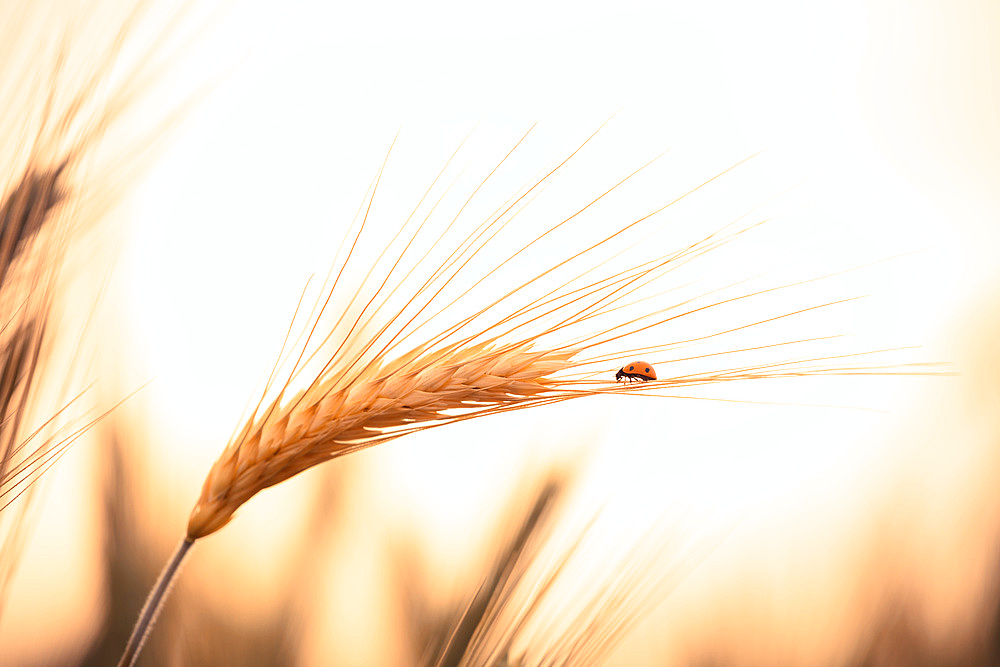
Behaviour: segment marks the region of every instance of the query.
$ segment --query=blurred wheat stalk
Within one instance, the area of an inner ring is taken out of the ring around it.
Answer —
[[[130,125],[129,116],[173,55],[167,41],[154,40],[148,45],[135,45],[130,39],[149,7],[145,2],[135,3],[124,12],[112,4],[6,3],[0,11],[0,96],[5,101],[0,132],[0,158],[4,167],[0,180],[0,537],[0,609],[30,526],[29,515],[37,481],[98,418],[87,421],[74,376],[86,363],[78,356],[86,330],[63,328],[62,305],[78,308],[80,303],[69,303],[68,286],[77,275],[75,265],[89,242],[100,243],[93,233],[147,161],[162,132],[176,117],[165,112],[150,124]],[[117,10],[117,22],[101,11]]]
[[[403,542],[393,560],[404,599],[413,650],[407,663],[436,667],[459,667],[473,665],[598,665],[634,625],[677,584],[704,552],[691,541],[681,544],[674,525],[665,530],[652,526],[643,537],[608,550],[599,536],[600,514],[584,513],[584,524],[573,527],[569,509],[580,499],[572,497],[580,477],[580,466],[573,463],[541,472],[540,478],[530,470],[523,471],[522,480],[497,532],[500,539],[475,590],[443,611],[433,608],[427,592],[433,589],[411,557],[417,546]],[[585,562],[593,563],[595,553],[600,555],[598,566],[585,566]]]

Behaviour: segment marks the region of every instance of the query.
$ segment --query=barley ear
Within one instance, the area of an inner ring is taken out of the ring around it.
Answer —
[[[528,343],[512,343],[496,346],[479,344],[415,354],[404,354],[401,358],[365,372],[348,383],[340,383],[337,371],[291,399],[277,398],[258,419],[252,417],[211,468],[188,522],[187,539],[194,540],[216,532],[228,523],[238,508],[260,491],[281,482],[317,464],[431,426],[507,410],[535,406],[572,397],[554,374],[572,367],[573,349],[536,350]]]

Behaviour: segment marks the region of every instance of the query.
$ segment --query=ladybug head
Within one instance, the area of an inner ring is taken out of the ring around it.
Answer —
[[[615,377],[616,381],[618,381],[622,379],[625,375],[624,368],[622,368],[616,373]]]

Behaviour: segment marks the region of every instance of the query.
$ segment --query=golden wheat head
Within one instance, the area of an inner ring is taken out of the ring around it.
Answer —
[[[786,285],[714,300],[710,292],[689,300],[670,301],[656,286],[672,270],[731,241],[758,225],[713,233],[673,252],[615,270],[604,249],[608,241],[638,226],[679,199],[605,235],[564,260],[527,276],[518,273],[506,278],[515,285],[499,297],[482,298],[476,288],[533,245],[559,229],[631,177],[625,179],[565,219],[545,228],[486,274],[463,274],[471,259],[518,214],[514,208],[576,154],[576,150],[564,162],[497,209],[498,213],[456,241],[448,237],[452,224],[431,245],[453,249],[441,265],[404,300],[394,300],[397,290],[409,288],[410,273],[399,268],[425,228],[424,222],[409,230],[415,211],[386,246],[335,324],[321,326],[320,319],[338,284],[335,279],[300,355],[313,359],[336,335],[342,341],[319,372],[306,373],[297,361],[289,377],[307,376],[308,387],[288,398],[290,382],[264,406],[253,412],[210,470],[188,523],[187,539],[193,541],[223,528],[240,506],[257,493],[321,462],[419,430],[459,420],[615,391],[631,393],[749,379],[871,371],[865,367],[819,365],[811,358],[660,376],[656,382],[626,386],[610,381],[618,362],[634,353],[660,353],[834,304],[822,304],[761,319],[705,336],[642,349],[622,343],[633,335],[701,311],[795,285]],[[553,280],[556,272],[573,262],[597,255],[563,283]],[[383,260],[389,269],[362,309],[363,293]],[[456,303],[473,304],[466,314],[444,327]],[[440,294],[455,284],[471,284],[450,302]],[[319,328],[330,332],[321,344],[309,346],[311,337]],[[353,252],[365,227],[362,219],[350,248]],[[705,357],[764,348],[728,349]],[[404,273],[393,288],[386,287],[395,273]],[[351,259],[350,251],[341,264],[338,281]],[[423,338],[420,344],[406,350],[408,339]],[[715,179],[719,174],[685,194],[683,198]],[[353,317],[355,323],[345,330],[341,325]],[[369,211],[381,173],[368,201]]]
[[[464,416],[522,406],[560,396],[559,381],[552,375],[571,366],[572,350],[536,351],[523,343],[492,348],[481,345],[405,357],[388,366],[374,369],[346,386],[337,386],[336,377],[305,390],[283,407],[274,404],[262,417],[248,424],[239,438],[227,448],[211,468],[189,521],[187,535],[192,541],[216,531],[229,521],[236,509],[256,493],[317,464],[355,450],[394,438],[429,423],[453,420],[455,411],[464,411]]]

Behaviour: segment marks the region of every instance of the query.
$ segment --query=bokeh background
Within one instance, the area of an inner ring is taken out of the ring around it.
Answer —
[[[999,663],[1000,396],[1000,224],[1000,106],[996,94],[1000,6],[983,1],[620,3],[340,3],[237,1],[186,9],[182,42],[130,122],[153,124],[172,108],[185,110],[119,204],[90,238],[74,279],[101,286],[84,366],[100,407],[143,387],[77,444],[43,480],[31,534],[0,625],[0,663],[15,665],[109,664],[117,658],[143,597],[178,540],[202,480],[274,361],[303,284],[326,267],[398,131],[377,201],[376,234],[394,229],[465,136],[469,172],[497,162],[530,126],[538,125],[510,168],[511,190],[569,152],[613,114],[550,197],[532,205],[540,217],[581,204],[660,152],[669,152],[585,225],[619,224],[628,211],[654,209],[753,153],[760,155],[689,199],[667,221],[680,239],[720,227],[755,206],[774,218],[767,228],[693,264],[686,276],[713,285],[764,272],[779,282],[854,270],[801,291],[798,300],[868,297],[827,316],[770,328],[772,341],[822,333],[850,334],[853,350],[911,346],[897,361],[950,361],[955,377],[855,377],[740,384],[692,395],[742,402],[636,397],[597,398],[435,429],[323,466],[253,498],[230,526],[194,549],[141,665],[413,665],[448,632],[550,485],[560,489],[558,510],[540,530],[536,561],[557,560],[578,533],[588,539],[541,623],[517,635],[528,664],[563,663],[557,623],[593,606],[593,592],[622,573],[634,575],[624,609],[597,615],[595,636],[634,611],[636,622],[607,640],[606,664],[749,665],[962,665]],[[92,27],[121,20],[125,5],[15,2],[0,9],[43,36],[79,29],[75,58],[108,35]],[[140,43],[152,40],[179,7],[156,3],[136,32]],[[754,304],[703,325],[722,326],[753,312]],[[684,326],[654,335],[686,337]]]

